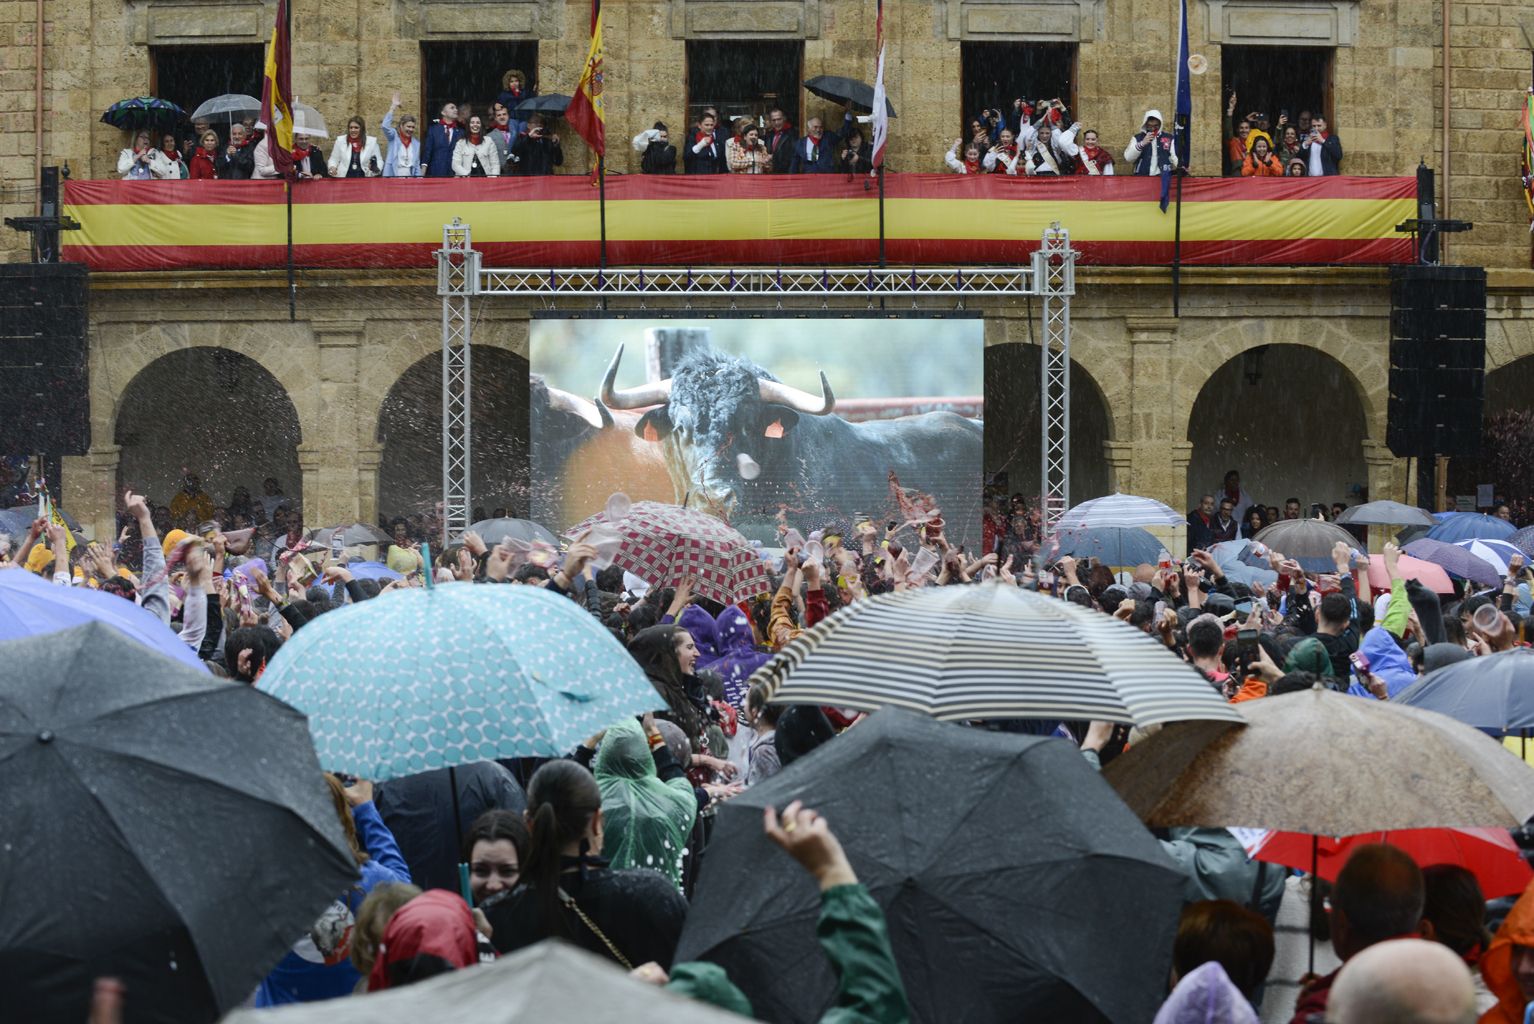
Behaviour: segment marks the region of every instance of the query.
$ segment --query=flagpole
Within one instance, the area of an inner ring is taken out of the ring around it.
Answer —
[[[1180,281],[1181,259],[1181,223],[1183,179],[1187,171],[1180,165],[1176,173],[1176,204],[1174,238],[1174,257],[1172,279],[1173,305],[1174,318],[1180,317]],[[1185,126],[1183,138],[1187,138],[1188,132]]]
[[[599,268],[605,271],[607,264],[607,246],[605,212],[605,156],[599,153],[597,160],[597,181],[599,193]]]
[[[297,178],[296,168],[289,166],[285,184],[286,202],[286,264],[289,299],[290,322],[296,322],[296,285],[293,255],[293,217],[292,196],[293,186]],[[292,0],[284,4],[284,27],[288,56],[289,67],[291,68],[291,48],[292,28],[291,24]],[[292,96],[282,97],[289,105],[289,111],[292,111]],[[275,132],[275,126],[269,124],[266,131]]]
[[[879,248],[878,252],[880,269],[884,269],[886,265],[885,203],[885,171],[882,162],[877,171],[878,189]]]

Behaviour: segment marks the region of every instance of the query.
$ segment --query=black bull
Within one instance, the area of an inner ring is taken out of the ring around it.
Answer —
[[[901,518],[888,482],[894,472],[905,488],[932,494],[941,511],[951,543],[978,544],[982,477],[983,431],[981,424],[947,411],[853,424],[834,413],[835,397],[823,372],[819,397],[788,386],[751,361],[707,349],[687,355],[667,380],[619,391],[613,386],[624,349],[620,345],[602,382],[601,401],[612,409],[649,409],[633,428],[639,437],[662,445],[678,502],[717,514],[761,537],[761,524],[785,509],[792,524],[850,526],[855,514],[881,521]]]

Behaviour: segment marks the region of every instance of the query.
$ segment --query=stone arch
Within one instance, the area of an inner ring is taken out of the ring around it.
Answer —
[[[512,516],[526,517],[528,508],[528,361],[511,348],[473,344],[471,352],[471,509],[482,504],[488,512],[504,506]],[[377,442],[383,449],[378,478],[378,507],[381,518],[425,512],[441,499],[441,412],[442,366],[439,352],[419,357],[403,371],[381,397],[376,420]]]
[[[1282,507],[1287,496],[1297,496],[1304,502],[1361,501],[1359,489],[1369,488],[1370,409],[1367,394],[1344,362],[1316,346],[1277,344],[1250,348],[1213,366],[1191,402],[1187,437],[1192,446],[1185,497],[1190,508],[1202,494],[1216,491],[1227,469],[1239,469],[1246,492],[1263,505]]]
[[[987,480],[999,472],[1008,473],[1008,490],[1033,495],[1040,491],[1040,347],[1022,343],[1001,343],[985,347],[985,469]],[[1110,493],[1114,488],[1114,474],[1103,447],[1116,437],[1112,411],[1096,378],[1074,358],[1071,363],[1071,503]]]
[[[198,473],[204,489],[218,505],[226,504],[235,488],[244,486],[254,498],[260,496],[263,479],[274,476],[295,504],[302,499],[298,448],[303,435],[299,414],[290,394],[274,374],[253,358],[229,348],[197,346],[176,349],[155,358],[133,375],[117,397],[111,437],[120,450],[117,471],[117,488],[132,487],[159,503],[168,502],[178,488],[184,469]]]
[[[364,347],[358,371],[359,394],[376,396],[377,403],[371,411],[372,422],[379,422],[388,394],[405,374],[429,359],[438,360],[440,374],[441,340],[440,319],[423,317],[406,320],[373,320],[368,322]],[[470,311],[474,319],[472,342],[475,356],[482,350],[496,350],[510,353],[526,361],[528,357],[528,322],[524,319],[483,319],[482,314],[486,307],[478,304],[489,300],[476,300]]]

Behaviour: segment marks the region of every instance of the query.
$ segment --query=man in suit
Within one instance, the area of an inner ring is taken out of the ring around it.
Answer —
[[[806,124],[806,135],[794,140],[787,172],[793,174],[816,173],[836,173],[838,169],[837,162],[838,148],[848,129],[854,122],[850,109],[844,117],[842,134],[824,131],[823,123],[819,117],[811,117]]]
[[[422,144],[421,162],[424,176],[448,178],[453,177],[451,162],[456,142],[465,135],[458,122],[458,109],[456,104],[449,102],[442,107],[440,120],[433,122],[428,126]]]
[[[244,180],[252,178],[254,174],[254,150],[252,140],[242,122],[231,125],[229,142],[224,151],[215,162],[215,176],[221,180]]]
[[[493,124],[488,134],[496,148],[500,165],[500,175],[512,175],[515,162],[511,150],[518,137],[518,132],[511,127],[509,110],[499,101],[493,105]]]
[[[727,173],[724,142],[719,139],[717,131],[717,118],[706,109],[699,121],[698,125],[682,152],[685,174],[718,174]]]
[[[782,109],[775,106],[769,113],[768,120],[769,133],[766,137],[767,147],[772,156],[772,172],[776,174],[788,173],[793,156],[794,143],[798,137],[797,133]]]

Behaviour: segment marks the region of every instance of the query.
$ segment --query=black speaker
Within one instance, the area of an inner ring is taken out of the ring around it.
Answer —
[[[85,455],[90,446],[89,391],[87,348],[87,270],[82,264],[54,263],[0,263],[0,381],[0,454]]]
[[[1483,267],[1405,265],[1392,267],[1387,445],[1398,457],[1471,456],[1479,453],[1484,395],[1486,275]]]

